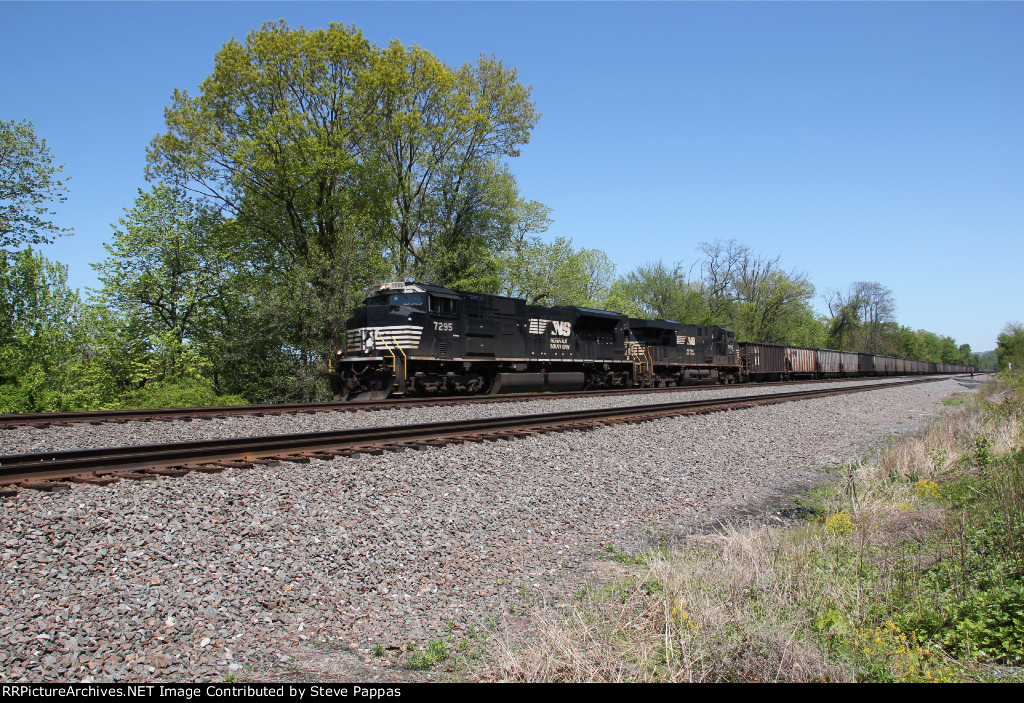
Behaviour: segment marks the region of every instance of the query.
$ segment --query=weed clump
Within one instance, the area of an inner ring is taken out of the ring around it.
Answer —
[[[408,648],[412,650],[405,663],[406,667],[412,670],[424,670],[432,668],[436,665],[446,661],[450,655],[448,644],[444,639],[439,639],[429,642],[424,651],[417,651],[412,645]]]

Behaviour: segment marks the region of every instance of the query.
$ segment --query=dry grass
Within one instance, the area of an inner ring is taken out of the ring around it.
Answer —
[[[532,630],[497,633],[490,638],[491,655],[476,675],[485,680],[553,682],[853,681],[859,677],[857,662],[829,647],[821,632],[845,632],[852,643],[867,630],[852,625],[864,617],[869,598],[899,609],[896,593],[864,593],[857,569],[874,568],[908,557],[903,545],[925,542],[946,524],[944,512],[934,505],[936,480],[965,469],[978,451],[1004,452],[1021,443],[1024,433],[1017,413],[998,413],[998,405],[1005,397],[968,401],[959,411],[938,421],[920,437],[904,440],[883,453],[878,462],[852,468],[852,477],[823,500],[818,520],[793,529],[763,528],[731,529],[720,535],[693,537],[671,554],[652,554],[627,575],[593,587],[569,604],[536,613]],[[928,673],[928,654],[921,648],[911,654],[903,643],[870,666],[903,666],[909,660],[913,671]],[[923,570],[939,557],[921,549],[913,556]],[[882,634],[895,641],[905,637],[897,630]]]
[[[1024,437],[1024,426],[1016,414],[993,412],[993,408],[1009,399],[1004,392],[992,398],[978,397],[970,398],[960,411],[935,422],[920,436],[906,438],[885,450],[877,462],[858,466],[854,496],[844,495],[859,523],[862,538],[888,541],[935,528],[942,521],[942,513],[929,505],[926,500],[935,481],[948,479],[971,465],[970,459],[978,453],[980,440],[990,454],[1003,454],[1018,446]]]
[[[694,539],[685,549],[666,555],[654,555],[644,570],[591,591],[564,610],[549,609],[537,615],[537,627],[526,640],[509,634],[491,639],[494,656],[487,678],[515,681],[626,681],[661,682],[849,680],[851,671],[830,660],[804,636],[819,607],[837,596],[807,576],[815,567],[810,565],[815,549],[828,546],[807,534],[795,542],[785,530],[763,528],[759,530],[731,530],[724,535]]]

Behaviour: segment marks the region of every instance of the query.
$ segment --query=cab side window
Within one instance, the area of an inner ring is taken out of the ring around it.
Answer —
[[[429,308],[430,312],[435,313],[457,315],[457,300],[438,297],[431,295],[429,299]]]

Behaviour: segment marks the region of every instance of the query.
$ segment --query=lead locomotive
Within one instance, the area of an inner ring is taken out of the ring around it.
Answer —
[[[731,331],[720,327],[685,325],[672,321],[631,319],[618,313],[571,306],[537,307],[518,299],[457,291],[427,284],[394,282],[371,288],[365,301],[347,322],[344,346],[336,350],[329,369],[335,398],[377,400],[392,396],[448,395],[677,385],[696,382],[736,382],[740,376],[740,354]]]

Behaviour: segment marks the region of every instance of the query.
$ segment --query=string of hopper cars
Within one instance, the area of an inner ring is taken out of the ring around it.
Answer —
[[[371,288],[364,302],[346,323],[346,336],[330,362],[330,380],[336,399],[380,400],[393,396],[420,396],[678,386],[687,384],[926,374],[949,374],[975,371],[971,367],[904,359],[890,356],[750,342],[737,343],[731,330],[715,326],[682,324],[674,321],[637,319],[613,312],[572,306],[540,307],[518,299],[458,291],[416,282],[392,282]]]

